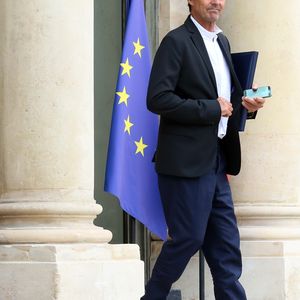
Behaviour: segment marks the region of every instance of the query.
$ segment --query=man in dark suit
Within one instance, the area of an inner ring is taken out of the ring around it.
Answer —
[[[232,65],[228,41],[216,24],[225,4],[225,0],[188,0],[191,14],[183,25],[167,34],[163,40],[155,56],[149,84],[147,104],[150,111],[160,115],[160,127],[155,162],[160,192],[166,218],[170,239],[165,242],[153,270],[151,278],[147,285],[144,300],[161,300],[166,299],[171,286],[182,274],[189,260],[198,250],[202,249],[213,276],[215,296],[217,300],[246,300],[245,292],[239,281],[241,270],[240,240],[232,200],[230,188],[226,174],[238,175],[240,169],[241,159],[238,129],[241,104],[251,112],[263,107],[264,100],[260,98],[252,99],[242,97],[242,91]]]

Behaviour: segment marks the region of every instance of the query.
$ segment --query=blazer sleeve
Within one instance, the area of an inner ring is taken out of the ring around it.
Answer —
[[[176,86],[179,79],[183,62],[184,50],[184,43],[178,42],[176,38],[168,34],[163,40],[155,56],[149,82],[147,100],[147,107],[152,112],[160,115],[165,118],[181,123],[189,125],[215,125],[220,121],[221,115],[221,109],[217,99],[188,99],[180,97],[176,92]]]

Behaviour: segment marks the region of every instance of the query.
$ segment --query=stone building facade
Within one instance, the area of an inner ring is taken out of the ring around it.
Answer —
[[[143,266],[137,245],[110,245],[112,232],[93,225],[93,220],[103,209],[94,201],[94,130],[93,126],[94,110],[93,104],[94,78],[93,27],[94,3],[90,0],[48,0],[0,0],[0,300],[54,299],[65,300],[138,300],[143,291]],[[256,0],[250,1],[228,0],[226,10],[219,25],[230,39],[233,52],[256,50],[260,52],[255,82],[272,86],[273,95],[255,121],[248,121],[246,132],[242,133],[243,165],[241,174],[231,180],[241,236],[244,267],[242,279],[250,300],[295,300],[300,299],[300,131],[298,88],[300,65],[300,41],[295,30],[300,28],[299,1],[291,0],[287,4]],[[171,29],[181,24],[188,15],[186,0],[157,0],[158,21],[155,26],[159,33],[159,40]],[[181,289],[184,300],[198,299],[198,257],[194,256],[183,276],[174,286]],[[206,300],[213,300],[211,281],[207,270],[206,283]],[[162,242],[152,241],[151,262],[155,261]]]

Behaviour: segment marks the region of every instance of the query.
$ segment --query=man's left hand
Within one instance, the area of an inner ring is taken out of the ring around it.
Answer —
[[[259,97],[255,98],[242,97],[242,105],[250,112],[254,112],[263,107],[265,102],[265,99]],[[258,87],[257,83],[254,83],[252,87],[253,90],[256,90]]]
[[[265,99],[261,98],[254,98],[242,97],[242,105],[250,112],[254,112],[263,107],[265,102]]]

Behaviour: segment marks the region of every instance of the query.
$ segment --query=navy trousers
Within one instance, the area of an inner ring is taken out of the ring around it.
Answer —
[[[152,275],[145,289],[145,295],[140,299],[147,300],[165,300],[173,283],[179,279],[191,257],[201,248],[212,273],[216,300],[246,300],[246,294],[239,280],[242,268],[240,248],[240,241],[230,188],[225,171],[225,161],[219,149],[215,168],[209,173],[198,178],[186,178],[162,175],[158,175],[159,187],[169,232],[170,239],[164,243],[160,254],[153,269]]]

